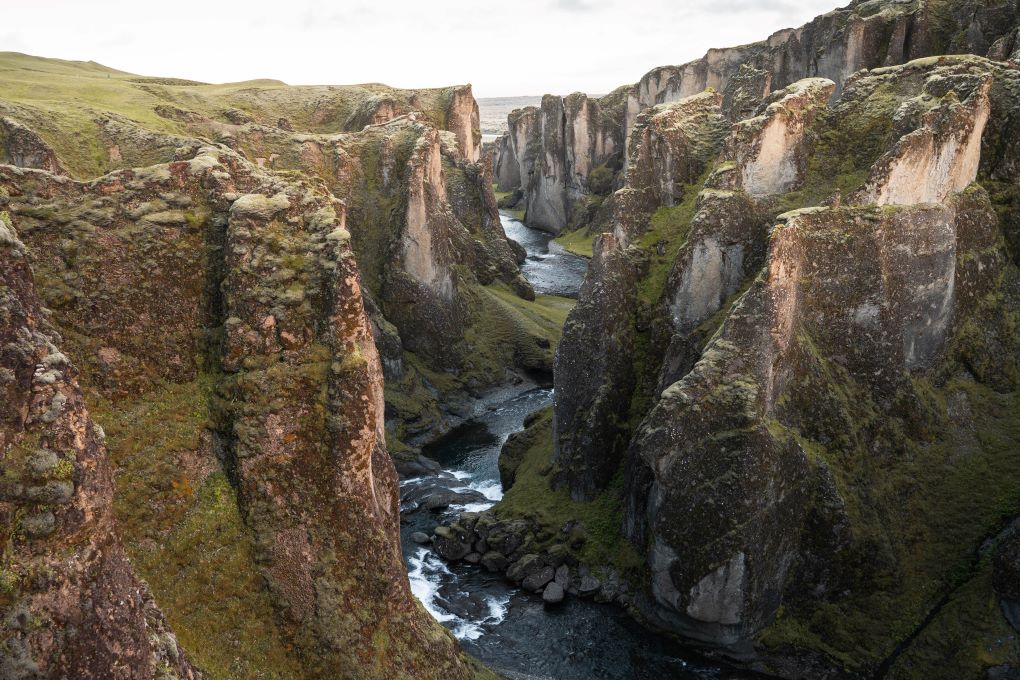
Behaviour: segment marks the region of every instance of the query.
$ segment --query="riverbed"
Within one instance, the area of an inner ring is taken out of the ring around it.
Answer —
[[[416,531],[431,535],[433,528],[463,512],[488,509],[502,497],[497,464],[500,449],[510,434],[521,429],[527,415],[552,403],[553,389],[524,381],[514,389],[478,402],[476,415],[422,452],[443,467],[438,473],[401,480],[401,529],[403,548],[413,592],[433,616],[451,630],[468,652],[508,678],[526,680],[572,680],[612,678],[643,680],[750,677],[701,659],[692,651],[647,631],[631,620],[620,608],[571,597],[557,607],[546,607],[540,598],[514,587],[500,575],[470,564],[448,565],[425,544],[421,546],[411,538]],[[523,245],[528,255],[522,270],[538,293],[576,297],[588,262],[561,249],[546,233],[529,228],[509,215],[500,214],[506,234]],[[453,502],[446,508],[426,509],[429,500],[443,495]]]

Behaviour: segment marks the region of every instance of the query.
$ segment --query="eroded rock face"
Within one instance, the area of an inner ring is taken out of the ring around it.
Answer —
[[[0,483],[0,517],[5,545],[4,563],[0,573],[0,615],[4,623],[0,639],[0,673],[6,678],[80,678],[87,680],[113,678],[162,678],[169,672],[182,679],[198,678],[143,582],[136,577],[120,543],[112,510],[113,482],[102,430],[92,421],[77,383],[77,369],[59,348],[60,337],[39,303],[26,249],[15,232],[7,212],[0,213],[0,369],[0,447],[5,475]]]
[[[617,163],[622,147],[622,132],[614,121],[609,102],[592,99],[581,93],[575,93],[565,97],[546,95],[540,108],[531,107],[512,113],[508,119],[509,130],[505,139],[497,149],[498,155],[496,161],[498,188],[502,191],[523,190],[525,198],[525,222],[530,226],[558,234],[572,219],[575,202],[590,192],[591,174],[607,164]]]
[[[453,88],[450,95],[450,101],[446,113],[447,129],[453,132],[457,140],[457,147],[461,155],[467,160],[473,162],[479,162],[481,153],[481,137],[479,132],[480,124],[478,105],[473,96],[471,85]]]
[[[763,41],[735,48],[713,49],[699,60],[679,66],[664,66],[649,71],[635,86],[628,100],[628,131],[637,112],[659,103],[674,101],[709,88],[732,95],[734,86],[755,91],[762,98],[803,78],[820,77],[835,81],[837,95],[849,77],[858,70],[896,65],[934,54],[969,53],[986,55],[994,42],[1011,36],[1018,20],[1016,8],[1008,5],[988,7],[966,2],[957,2],[939,10],[913,2],[897,3],[854,2],[847,6],[819,16],[799,28],[778,31]],[[1000,54],[1008,45],[1004,41],[994,54]],[[937,19],[934,15],[940,11],[946,13]]]
[[[594,253],[579,294],[578,303],[570,313],[556,355],[553,441],[554,459],[562,470],[558,482],[568,487],[575,500],[589,500],[608,483],[619,468],[627,434],[624,416],[627,412],[635,378],[630,358],[633,351],[632,319],[639,262],[635,261],[611,234],[605,233],[596,242]]]
[[[663,293],[672,330],[679,336],[686,337],[718,311],[726,300],[735,294],[747,277],[760,267],[766,245],[768,220],[762,216],[760,207],[746,194],[734,191],[705,189],[699,194],[696,212],[691,221],[690,235],[677,255]]]
[[[722,111],[731,121],[739,121],[750,115],[775,92],[807,77],[832,80],[834,94],[839,95],[848,79],[859,70],[898,65],[934,54],[972,53],[1000,60],[1011,59],[1017,50],[1016,28],[1020,17],[1015,6],[1007,3],[991,6],[967,0],[958,0],[936,7],[926,2],[859,1],[819,16],[799,28],[780,30],[762,41],[737,47],[710,50],[701,59],[681,65],[662,66],[649,71],[634,86],[626,86],[599,101],[606,127],[617,126],[624,167],[628,167],[633,147],[632,133],[639,117],[654,106],[675,102],[710,89],[723,95]],[[793,175],[787,163],[770,152],[793,146],[778,122],[774,122],[761,160],[775,163],[751,167],[757,178],[761,190],[774,190]],[[559,197],[577,188],[566,174],[547,173],[540,205],[545,206],[549,196]],[[500,191],[522,190],[527,198],[531,185],[528,172],[502,174]],[[560,140],[538,137],[529,156],[539,159],[549,151],[558,158]],[[521,148],[509,144],[497,150],[496,167],[506,167],[505,155],[519,156]],[[536,212],[536,221],[562,215],[558,210]]]
[[[917,203],[936,203],[944,201],[950,194],[960,192],[976,179],[980,161],[982,136],[989,117],[990,105],[988,94],[993,80],[987,75],[975,88],[964,102],[957,102],[955,92],[946,93],[932,109],[924,113],[919,128],[900,139],[896,146],[876,165],[866,183],[852,199],[864,203],[906,205]],[[937,97],[938,80],[930,79],[926,83],[930,88],[920,96]]]
[[[945,206],[907,207],[883,215],[869,208],[835,211],[830,209],[798,215],[777,230],[769,249],[767,274],[744,295],[691,372],[665,390],[633,440],[633,453],[647,471],[646,483],[634,492],[650,500],[634,504],[644,509],[652,573],[652,591],[658,603],[680,617],[674,623],[691,635],[738,647],[768,623],[783,594],[790,566],[796,562],[800,538],[799,518],[809,513],[814,461],[786,428],[826,428],[840,416],[824,414],[828,406],[809,408],[816,371],[837,355],[856,386],[875,401],[909,388],[908,370],[929,367],[947,351],[948,343],[983,297],[993,295],[1004,264],[1001,252],[995,253],[996,224],[986,197],[979,192]],[[837,511],[830,528],[837,572],[847,518]],[[962,262],[987,248],[982,266]],[[867,266],[860,261],[867,252],[876,253]],[[723,477],[731,480],[723,487],[716,486]],[[964,221],[960,210],[975,216]],[[850,270],[841,263],[861,263]]]
[[[629,339],[641,354],[633,361],[629,418],[642,418],[621,459],[628,479],[623,529],[643,554],[650,571],[645,599],[636,598],[637,611],[652,622],[784,675],[836,676],[846,665],[799,636],[804,631],[848,651],[853,673],[868,674],[891,653],[902,631],[921,624],[933,597],[922,583],[954,588],[948,564],[964,565],[1000,522],[993,500],[1013,493],[1013,443],[999,445],[975,432],[1016,440],[1011,407],[1018,388],[1015,357],[1019,275],[1006,243],[1013,228],[1010,188],[1019,176],[1014,143],[1020,78],[1014,69],[973,57],[943,57],[855,74],[827,106],[834,83],[812,78],[773,95],[760,105],[759,116],[737,124],[703,186],[688,179],[682,191],[700,190],[692,207],[677,205],[648,220],[650,206],[636,202],[630,223],[656,229],[663,239],[633,238],[631,252],[648,267],[601,297],[610,301],[634,284],[646,300],[650,288],[659,297],[650,308],[636,304]],[[630,182],[653,187],[672,171],[646,161],[643,146],[655,135],[632,135]],[[575,430],[557,409],[557,441],[577,441],[582,431],[600,431],[597,422]],[[911,654],[931,654],[940,629],[914,639]],[[987,466],[981,482],[972,485],[957,460]],[[581,357],[610,332],[590,324]],[[611,376],[584,387],[584,395],[608,393]],[[897,602],[896,613],[876,609],[872,597]],[[795,134],[771,136],[771,119]],[[616,427],[620,421],[608,416],[600,427]]]
[[[55,174],[66,174],[53,150],[32,130],[12,118],[4,117],[0,119],[0,162],[21,167],[46,170]]]
[[[825,106],[835,87],[835,83],[828,79],[814,78],[800,81],[777,93],[763,105],[761,114],[735,124],[727,145],[725,158],[735,164],[733,178],[741,189],[756,198],[789,191],[799,186],[807,171],[811,140],[807,133],[819,109]]]
[[[470,677],[454,639],[413,602],[399,548],[396,474],[385,447],[382,369],[362,301],[361,284],[341,203],[317,179],[286,179],[264,172],[225,147],[205,147],[195,156],[153,168],[119,171],[90,183],[71,182],[42,172],[0,168],[5,204],[31,235],[27,257],[42,274],[58,325],[76,329],[73,347],[101,374],[104,362],[117,364],[116,380],[94,386],[137,396],[163,381],[186,382],[200,371],[216,373],[212,435],[254,543],[254,556],[298,665],[310,677]],[[38,220],[41,205],[54,214],[77,216],[79,229],[68,232],[59,221]],[[66,278],[68,253],[89,253],[74,262],[75,279]],[[177,287],[151,288],[165,278]],[[162,299],[169,306],[161,312],[152,304]],[[50,398],[46,412],[61,412]],[[59,281],[71,282],[62,296]]]
[[[684,199],[684,187],[695,182],[718,154],[727,126],[720,109],[722,98],[720,94],[708,92],[686,98],[676,103],[653,107],[640,116],[631,135],[630,143],[632,150],[624,188],[615,194],[614,233],[619,240],[627,244],[646,230],[649,216],[659,207],[676,205]]]

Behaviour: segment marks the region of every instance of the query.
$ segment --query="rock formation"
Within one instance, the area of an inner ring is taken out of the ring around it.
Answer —
[[[650,217],[658,207],[677,205],[685,199],[685,187],[697,181],[717,155],[727,127],[720,110],[721,98],[717,93],[706,92],[680,101],[651,108],[639,118],[633,131],[631,143],[636,152],[630,157],[625,186],[614,194],[613,231],[620,243],[628,244],[644,232]]]
[[[77,381],[78,369],[61,350],[61,338],[37,296],[26,246],[20,241],[7,212],[0,212],[0,415],[0,450],[3,454],[3,476],[0,482],[0,521],[3,527],[4,554],[0,574],[0,674],[5,678],[80,678],[84,680],[115,678],[201,678],[192,667],[151,596],[147,585],[138,579],[124,553],[112,508],[114,485],[102,428],[91,419]]]
[[[120,666],[134,678],[170,671],[190,678],[191,668],[145,587],[137,582],[119,548],[121,540],[195,663],[218,676],[244,677],[263,672],[304,677],[468,678],[476,675],[450,634],[424,611],[410,593],[399,544],[396,474],[386,447],[382,365],[374,337],[400,332],[438,348],[426,361],[440,367],[469,355],[477,344],[464,335],[499,303],[483,284],[499,280],[532,297],[499,224],[486,166],[467,160],[477,152],[475,138],[458,139],[477,116],[469,91],[454,90],[442,110],[461,130],[440,131],[415,112],[352,134],[314,135],[291,132],[302,121],[213,125],[205,116],[161,110],[189,126],[212,126],[224,144],[175,137],[122,122],[102,128],[122,156],[155,140],[146,153],[170,155],[163,164],[113,172],[83,183],[44,171],[0,165],[0,204],[17,258],[19,282],[33,269],[39,297],[52,312],[53,328],[38,309],[10,326],[38,324],[37,345],[11,356],[14,399],[3,454],[28,482],[14,482],[4,491],[5,514],[22,522],[5,563],[4,622],[19,614],[75,622],[75,592],[115,600],[118,641],[106,657],[85,657],[75,643],[6,627],[4,662],[17,672],[51,668],[61,653],[81,664],[83,677],[116,677]],[[508,345],[486,365],[471,365],[476,387],[502,380],[516,350],[527,366],[551,365],[551,355],[524,334],[533,351]],[[118,473],[114,494],[98,428],[92,428],[70,364],[45,337],[63,334],[62,348],[81,367],[87,400],[99,404]],[[77,558],[83,575],[63,566],[48,580],[23,586],[35,567],[67,559],[59,546],[71,534],[89,542]],[[427,329],[416,335],[413,324],[453,318],[433,332],[462,339],[458,349],[443,354]],[[389,366],[411,375],[398,334]],[[402,310],[400,294],[422,294],[422,307]],[[73,599],[49,605],[46,594],[53,587]],[[363,259],[371,294],[364,290],[356,259]],[[347,222],[347,207],[330,189],[347,198],[356,219]],[[21,157],[27,165],[46,165],[38,154]],[[306,169],[307,174],[277,173],[286,167]],[[36,120],[60,122],[35,111]],[[365,301],[378,317],[370,322]]]
[[[0,119],[0,162],[21,167],[34,168],[47,170],[55,174],[67,174],[64,170],[52,149],[33,131],[12,118],[5,117]]]
[[[496,178],[499,191],[523,190],[525,218],[527,225],[556,234],[565,229],[570,222],[576,203],[592,192],[606,193],[601,187],[619,166],[623,143],[623,132],[615,121],[617,102],[611,96],[598,101],[579,92],[565,97],[545,95],[539,108],[530,107],[513,113],[508,120],[508,132],[497,142]]]
[[[619,141],[608,153],[623,150],[623,161],[615,163],[614,171],[627,167],[632,143],[631,134],[639,117],[656,105],[678,101],[710,89],[723,95],[723,112],[734,122],[743,119],[769,95],[807,77],[819,77],[834,81],[836,95],[855,71],[902,64],[925,56],[954,53],[972,53],[1006,61],[1016,52],[1018,11],[1012,3],[990,5],[964,0],[935,4],[916,1],[900,2],[854,0],[849,6],[821,15],[800,28],[779,30],[764,41],[738,47],[709,50],[703,58],[682,65],[657,67],[643,76],[635,85],[620,88],[600,100],[591,100],[603,114],[599,129],[604,131],[588,145],[586,156],[608,160],[608,155],[598,156],[598,140],[611,138]],[[530,226],[558,231],[566,224],[574,228],[584,223],[583,208],[588,187],[563,171],[564,137],[516,129],[518,121],[530,122],[533,116],[514,114],[509,117],[509,137],[497,147],[496,167],[506,173],[500,175],[500,191],[512,191],[519,186],[532,213],[524,216]],[[544,168],[542,172],[530,172],[535,162]],[[516,144],[522,137],[532,141],[527,145]]]
[[[980,598],[990,597],[988,574],[970,555],[1000,528],[999,501],[1011,508],[1015,478],[1018,316],[1020,275],[1010,251],[1013,199],[1005,187],[1018,181],[1015,148],[1018,70],[976,57],[943,57],[856,73],[827,107],[834,83],[818,78],[797,82],[765,99],[751,117],[734,125],[715,162],[676,143],[658,141],[647,123],[662,115],[655,108],[634,127],[626,186],[614,196],[617,235],[631,242],[628,261],[596,292],[588,283],[568,321],[557,362],[557,395],[552,484],[565,483],[576,497],[595,502],[615,494],[610,481],[623,469],[627,477],[622,528],[643,554],[650,573],[632,606],[644,619],[764,669],[793,677],[830,677],[890,671],[905,678],[945,645],[963,645],[1008,625],[996,608],[976,627],[952,623]],[[1005,614],[1013,612],[1008,540],[994,563]],[[684,161],[654,162],[666,148],[712,170],[688,172],[677,191],[667,191]],[[964,676],[981,661],[960,653],[951,667]],[[924,622],[935,619],[957,631],[951,643]],[[585,365],[590,380],[578,382],[571,365]],[[630,351],[598,352],[625,342]],[[612,407],[597,406],[611,394]],[[1020,661],[1004,651],[1006,664]]]
[[[603,234],[597,242],[579,297],[582,301],[571,313],[558,349],[554,375],[556,387],[555,398],[554,459],[561,469],[562,482],[568,485],[575,500],[590,500],[595,493],[605,487],[619,467],[620,454],[625,449],[627,432],[620,416],[627,412],[634,383],[633,365],[624,359],[633,353],[632,304],[635,293],[638,264],[630,260],[635,254],[626,252],[611,234]],[[603,334],[595,339],[586,331],[592,328],[603,329]]]
[[[63,107],[54,107],[12,89],[13,101],[5,103],[0,80],[0,111],[36,130],[76,177],[91,177],[101,170],[168,162],[187,149],[194,153],[201,144],[198,138],[217,140],[266,170],[299,170],[321,178],[333,194],[346,202],[353,247],[388,383],[387,418],[391,436],[416,445],[435,437],[461,420],[469,395],[507,381],[507,370],[550,375],[553,359],[548,337],[559,330],[550,327],[540,334],[522,331],[514,309],[498,297],[505,290],[525,301],[535,294],[518,269],[516,254],[502,230],[492,192],[491,159],[481,159],[477,108],[468,86],[422,90],[399,90],[379,85],[344,87],[292,87],[264,82],[224,92],[200,84],[114,78],[113,86],[128,87],[130,96],[141,96],[170,129],[129,118],[114,97],[107,112],[81,111],[96,127],[84,126]],[[79,134],[103,150],[107,158],[101,165],[66,142]],[[510,337],[497,337],[489,331],[497,323],[514,330]],[[14,83],[25,76],[15,68],[8,77]],[[45,73],[45,60],[40,60],[36,71]],[[112,87],[103,73],[103,87]]]

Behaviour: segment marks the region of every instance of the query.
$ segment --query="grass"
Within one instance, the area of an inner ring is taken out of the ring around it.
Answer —
[[[500,208],[501,212],[508,214],[519,221],[523,222],[525,212],[523,201],[519,203],[517,208],[510,209],[506,208]],[[499,192],[495,190],[496,185],[493,183],[493,192],[497,203],[510,196],[512,192]]]
[[[994,666],[1020,663],[1020,637],[1003,616],[998,599],[991,586],[991,567],[989,555],[983,555],[974,576],[954,592],[939,612],[915,640],[904,651],[892,667],[888,676],[889,680],[923,680],[931,677],[932,669],[938,668],[942,677],[963,678],[984,677],[986,669]]]
[[[659,207],[650,219],[648,228],[634,243],[647,254],[649,265],[647,274],[638,282],[638,299],[650,306],[659,300],[678,251],[686,242],[690,230],[691,222],[696,212],[697,197],[704,185],[704,176],[699,183],[684,188],[684,199],[679,205]],[[663,244],[661,256],[657,246]]]
[[[916,413],[945,414],[948,395],[964,393],[976,420],[974,449],[961,451],[944,431],[931,434],[930,441],[906,433],[904,420],[886,413],[839,366],[824,366],[827,397],[841,403],[845,421],[855,423],[854,432],[873,432],[898,450],[895,458],[877,457],[853,444],[854,433],[847,442],[833,441],[827,446],[804,440],[815,459],[823,459],[832,470],[855,532],[852,550],[860,552],[857,572],[849,574],[853,581],[845,595],[830,603],[811,600],[789,602],[784,612],[763,636],[763,642],[770,647],[796,646],[820,650],[847,667],[864,668],[878,663],[921,624],[943,593],[954,590],[972,578],[975,546],[999,530],[1005,520],[1020,514],[1020,493],[1016,483],[1020,452],[1020,392],[1001,394],[976,382],[952,380],[941,389],[915,378]],[[938,630],[924,632],[914,645],[914,656],[937,653],[927,645],[941,645]],[[801,384],[798,389],[807,395],[816,394],[816,386]],[[948,611],[943,627],[967,625],[952,621]]]
[[[446,122],[446,111],[452,91],[448,88],[403,90],[378,84],[339,86],[289,86],[277,80],[260,80],[221,84],[205,84],[171,78],[146,78],[109,68],[93,62],[77,62],[42,58],[11,52],[0,52],[0,101],[8,103],[0,112],[14,117],[33,128],[53,148],[73,176],[90,179],[115,168],[147,165],[173,158],[141,158],[122,146],[123,161],[111,160],[104,134],[94,120],[100,116],[110,116],[143,130],[163,134],[214,137],[229,122],[223,112],[228,109],[239,109],[260,124],[275,126],[282,117],[288,119],[297,131],[318,134],[361,130],[377,101],[386,96],[407,109],[415,99],[429,120],[443,127]],[[206,120],[188,123],[162,117],[155,111],[160,106],[197,114]]]
[[[529,301],[519,297],[503,285],[496,284],[485,287],[486,291],[502,305],[517,312],[529,326],[529,332],[546,336],[555,345],[559,340],[566,317],[576,302],[575,299],[552,295],[538,295],[534,301]]]
[[[209,445],[206,432],[210,424],[209,401],[214,380],[208,374],[190,384],[167,384],[122,408],[93,397],[93,418],[104,427],[116,485],[114,509],[123,543],[136,570],[149,584],[156,599],[190,658],[213,680],[240,678],[263,680],[291,678],[301,674],[274,624],[273,606],[255,564],[249,534],[242,523],[236,497]]]
[[[623,476],[621,470],[607,489],[592,502],[578,502],[571,499],[565,487],[555,491],[550,488],[550,479],[554,469],[552,458],[552,411],[550,407],[532,424],[534,444],[527,449],[515,474],[513,485],[494,508],[494,512],[500,517],[525,517],[541,525],[552,538],[545,542],[550,545],[563,536],[561,528],[569,522],[578,522],[580,526],[573,529],[572,539],[583,537],[583,545],[575,551],[579,559],[593,565],[612,564],[622,571],[639,570],[643,562],[630,543],[622,535],[623,501]]]
[[[572,254],[587,258],[592,258],[594,243],[598,236],[598,234],[589,233],[586,226],[572,231],[564,233],[556,237],[553,241]]]

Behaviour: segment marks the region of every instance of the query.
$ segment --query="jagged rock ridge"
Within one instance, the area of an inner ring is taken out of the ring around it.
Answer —
[[[688,154],[686,137],[656,138],[636,128],[627,185],[616,196],[616,237],[632,245],[611,278],[594,266],[566,330],[557,365],[589,361],[582,350],[627,342],[637,353],[612,352],[580,389],[558,374],[553,483],[565,484],[577,498],[598,499],[621,467],[627,476],[623,530],[643,551],[648,565],[647,597],[631,604],[654,623],[790,678],[871,673],[888,657],[896,678],[923,671],[925,655],[946,642],[923,626],[897,651],[905,630],[920,625],[938,598],[930,593],[958,592],[949,564],[967,572],[963,593],[987,583],[987,562],[972,563],[971,552],[999,531],[999,501],[1015,511],[1016,410],[1017,268],[1008,246],[1013,240],[1009,186],[1017,181],[1014,144],[1020,70],[974,57],[944,57],[857,73],[829,105],[834,82],[809,78],[774,94],[715,146],[720,155],[711,173],[687,180],[679,205],[647,179],[668,177],[670,170],[647,162],[648,146]],[[994,635],[1008,625],[996,607],[963,635]],[[599,402],[624,375],[635,386],[628,397],[615,392],[612,418]],[[958,670],[981,663],[961,652],[952,660]],[[613,435],[586,441],[583,433],[607,427]],[[651,196],[630,212],[626,194]],[[1017,663],[1016,650],[1002,649],[1002,661]],[[1008,613],[1012,592],[999,586]],[[950,607],[942,621],[961,614]],[[985,470],[972,480],[972,464]]]
[[[703,58],[682,65],[657,67],[643,76],[635,85],[622,87],[599,100],[589,100],[578,92],[564,99],[548,96],[541,109],[526,109],[509,115],[507,133],[497,141],[495,162],[500,191],[518,192],[526,210],[525,221],[530,225],[557,233],[590,224],[599,214],[590,203],[599,195],[577,170],[600,165],[624,175],[633,143],[631,135],[639,116],[656,105],[678,101],[710,89],[722,95],[724,114],[734,122],[750,115],[764,98],[806,77],[821,77],[834,81],[837,95],[853,72],[904,63],[925,56],[952,53],[971,53],[1005,61],[1015,54],[1018,17],[1016,4],[970,2],[929,3],[920,1],[856,0],[846,7],[821,15],[800,28],[780,30],[763,41],[743,46],[710,50]],[[596,131],[585,138],[556,132],[579,128]],[[622,176],[607,181],[619,189],[623,184]],[[584,101],[586,106],[566,106],[567,101]],[[591,110],[599,113],[597,126],[592,124]],[[590,166],[576,162],[578,158],[591,159]]]

